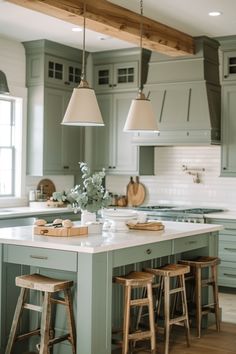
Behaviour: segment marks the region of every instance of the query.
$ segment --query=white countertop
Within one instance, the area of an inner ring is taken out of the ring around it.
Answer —
[[[115,233],[109,232],[105,232],[101,235],[95,234],[89,235],[86,237],[54,237],[33,235],[33,230],[31,226],[0,228],[0,243],[5,244],[10,244],[45,248],[72,251],[86,253],[97,253],[142,245],[185,237],[217,231],[223,229],[222,225],[206,224],[179,223],[177,222],[164,221],[165,230],[161,231],[143,231],[131,230],[128,232],[119,232]]]
[[[65,213],[73,213],[73,210],[69,208],[59,207],[55,208],[49,207],[11,207],[7,208],[0,208],[0,220],[3,219],[7,219],[21,217],[28,217],[32,216],[33,217],[36,215],[58,214]]]

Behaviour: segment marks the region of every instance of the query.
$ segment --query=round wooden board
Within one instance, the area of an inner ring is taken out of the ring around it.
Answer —
[[[144,202],[146,194],[145,188],[143,184],[139,182],[139,180],[137,177],[135,183],[132,179],[129,183],[127,187],[127,193],[128,205],[131,206],[138,206],[142,204]]]
[[[37,188],[37,190],[40,190],[40,192],[42,187],[43,189],[43,193],[46,198],[49,199],[56,190],[54,183],[49,179],[43,179],[39,181]]]

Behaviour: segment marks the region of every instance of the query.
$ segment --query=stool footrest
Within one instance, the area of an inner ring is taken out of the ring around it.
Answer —
[[[66,340],[68,339],[69,341],[70,337],[70,334],[68,333],[59,337],[54,338],[49,340],[49,346],[53,345]]]
[[[140,332],[135,332],[128,335],[129,340],[142,339],[149,338],[151,337],[151,331],[144,331]]]
[[[183,292],[184,288],[183,287],[179,287],[177,288],[171,289],[169,292],[169,294],[174,294],[179,292]]]
[[[187,316],[185,315],[181,316],[180,316],[169,320],[170,325],[175,324],[175,323],[183,321],[187,319]]]
[[[15,341],[19,341],[27,339],[29,337],[36,335],[40,335],[40,329],[36,329],[34,330],[33,330],[29,332],[22,334],[18,335],[15,339]]]
[[[24,303],[23,308],[25,309],[32,310],[38,312],[42,312],[42,306],[34,305],[35,304]]]
[[[130,305],[133,306],[145,306],[146,304],[146,307],[149,303],[149,302],[148,298],[144,298],[142,299],[134,299],[130,301]]]

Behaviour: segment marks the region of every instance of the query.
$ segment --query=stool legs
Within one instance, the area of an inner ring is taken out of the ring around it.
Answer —
[[[71,343],[72,347],[72,353],[75,354],[76,354],[76,332],[74,316],[73,316],[72,297],[71,290],[69,289],[65,289],[64,293],[66,306],[68,323],[68,330],[70,334],[70,338],[69,339]]]
[[[169,296],[170,290],[170,278],[166,277],[164,277],[164,319],[165,317],[164,323],[164,327],[165,345],[165,354],[168,354],[169,352],[169,344],[170,326],[170,294]]]
[[[128,349],[129,343],[129,336],[130,318],[130,309],[131,291],[131,286],[126,286],[125,289],[124,309],[124,313],[123,332],[123,339],[122,354],[128,354],[128,353],[129,347]]]
[[[195,302],[196,300],[196,321],[197,333],[197,337],[199,338],[201,337],[201,333],[202,315],[202,303],[201,284],[201,268],[197,268],[195,271],[195,283],[196,297]]]
[[[213,282],[212,287],[213,285],[213,294],[214,304],[214,308],[216,323],[216,328],[219,333],[220,331],[220,319],[219,302],[218,292],[217,277],[217,270],[216,266],[211,266],[211,267]]]
[[[182,287],[183,291],[181,292],[182,304],[182,308],[183,316],[185,317],[184,322],[186,337],[187,346],[190,346],[190,328],[188,316],[187,299],[186,293],[185,280],[184,275],[181,275],[180,278],[180,286]]]
[[[27,295],[28,293],[28,289],[22,288],[21,288],[16,307],[14,315],[11,329],[7,345],[6,349],[5,354],[11,354],[13,347],[14,342],[16,337],[17,329],[19,324],[19,320],[21,316],[23,310],[23,306],[26,300]]]
[[[51,310],[51,294],[47,292],[44,295],[44,299],[42,312],[41,323],[41,334],[40,349],[39,354],[50,354],[48,345],[50,338],[50,330]]]

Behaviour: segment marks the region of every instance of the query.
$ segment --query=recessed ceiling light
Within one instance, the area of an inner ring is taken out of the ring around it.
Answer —
[[[208,15],[214,17],[222,15],[222,12],[218,11],[212,11],[208,13]]]
[[[80,27],[73,27],[72,30],[74,32],[81,32],[82,30],[82,28]]]

